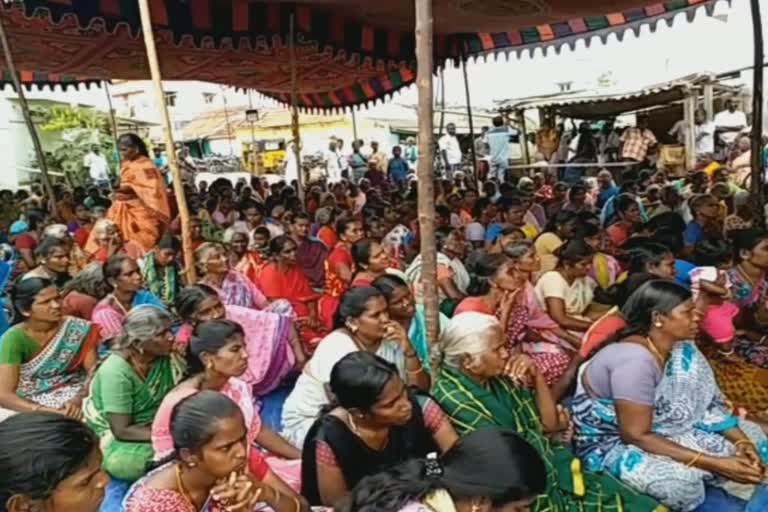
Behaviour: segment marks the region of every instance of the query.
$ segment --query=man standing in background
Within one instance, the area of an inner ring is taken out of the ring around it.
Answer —
[[[454,171],[459,170],[462,162],[462,151],[456,133],[456,127],[454,123],[449,123],[446,127],[447,133],[440,138],[438,143],[442,159],[445,166],[445,178],[452,179]]]
[[[495,179],[500,183],[504,182],[509,164],[510,152],[510,137],[516,133],[516,132],[504,124],[504,120],[502,116],[495,116],[492,121],[493,127],[486,133],[485,138],[489,148],[490,168],[489,179]],[[521,139],[520,143],[523,144],[527,142]]]
[[[84,166],[89,169],[89,175],[94,184],[101,188],[111,188],[108,164],[105,157],[101,154],[99,146],[94,144],[89,152],[84,159]]]

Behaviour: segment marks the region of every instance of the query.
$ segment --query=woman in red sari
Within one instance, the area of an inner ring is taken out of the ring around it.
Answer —
[[[152,250],[165,231],[171,220],[171,210],[164,177],[149,157],[146,145],[137,135],[130,133],[121,136],[118,140],[118,148],[122,160],[120,184],[114,193],[114,202],[108,213],[107,218],[115,223],[124,237],[138,244],[145,252]]]
[[[270,250],[273,260],[262,268],[259,278],[259,287],[269,301],[284,299],[291,303],[297,318],[296,322],[302,342],[307,353],[312,354],[317,344],[329,332],[319,330],[318,302],[320,295],[313,290],[306,276],[297,263],[297,244],[290,236],[284,235],[273,239],[270,243]]]
[[[333,327],[333,319],[342,295],[347,291],[352,281],[355,269],[355,265],[351,252],[351,245],[363,238],[363,229],[361,221],[351,218],[343,218],[336,223],[336,230],[340,241],[332,250],[325,263],[325,291],[318,304],[320,324],[324,330],[331,331]]]

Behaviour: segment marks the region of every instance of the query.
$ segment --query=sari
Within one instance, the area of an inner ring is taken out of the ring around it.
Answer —
[[[424,369],[427,373],[431,373],[431,359],[430,354],[431,350],[428,338],[426,323],[426,311],[424,305],[418,303],[415,307],[415,314],[410,324],[408,331],[408,338],[420,361]],[[450,319],[440,312],[439,317],[440,333],[446,328]]]
[[[331,252],[325,262],[325,286],[324,293],[318,303],[318,314],[320,322],[322,328],[328,331],[332,330],[334,326],[334,317],[339,305],[341,296],[349,289],[349,283],[344,282],[334,269],[337,264],[345,264],[354,276],[355,270],[355,265],[350,250],[346,245],[339,243],[335,247]]]
[[[232,376],[223,387],[217,391],[234,401],[240,408],[248,430],[247,434],[249,450],[249,468],[253,474],[260,475],[265,460],[271,470],[297,492],[301,491],[301,460],[287,460],[274,456],[263,457],[256,442],[258,436],[262,428],[262,424],[259,412],[254,405],[254,397],[249,385],[245,381]],[[201,391],[189,385],[176,386],[163,400],[152,423],[152,445],[154,452],[154,460],[159,461],[165,459],[174,452],[174,445],[170,430],[171,417],[174,408],[180,401]]]
[[[231,269],[227,274],[220,288],[206,283],[217,291],[223,304],[226,305],[232,305],[261,310],[267,307],[269,304],[266,298],[256,286],[256,285],[240,272]]]
[[[268,300],[273,301],[283,299],[289,302],[298,321],[303,323],[310,317],[310,309],[306,303],[316,301],[321,297],[312,289],[305,273],[296,265],[286,272],[281,271],[277,263],[273,262],[263,267],[259,279],[258,286]],[[327,330],[313,329],[303,324],[299,330],[299,334],[306,349],[309,353],[313,352],[319,342],[328,332]]]
[[[269,311],[262,311],[235,306],[225,306],[226,318],[239,324],[243,329],[245,334],[244,339],[248,356],[248,369],[240,378],[252,387],[253,394],[257,397],[264,396],[280,386],[287,376],[292,372],[295,365],[295,356],[290,345],[293,321],[290,317]],[[177,345],[186,348],[194,330],[190,324],[183,324],[176,335]]]
[[[320,240],[309,237],[302,240],[298,241],[297,254],[297,261],[299,266],[313,288],[321,290],[324,284],[325,272],[324,262],[329,254],[328,248]]]
[[[181,379],[185,366],[182,359],[176,354],[158,358],[154,362],[146,378],[142,379],[121,355],[113,353],[101,365],[91,381],[89,394],[83,403],[83,417],[88,426],[92,428],[99,438],[103,457],[102,468],[116,479],[133,482],[145,474],[147,465],[153,458],[153,450],[150,442],[134,442],[118,440],[113,434],[107,416],[109,414],[121,414],[130,415],[136,425],[150,426],[163,399],[176,385]]]
[[[57,409],[62,407],[81,393],[86,383],[87,374],[83,366],[86,356],[92,351],[96,349],[100,339],[99,330],[88,321],[72,317],[65,317],[58,330],[47,344],[43,348],[19,327],[11,327],[0,340],[0,364],[18,367],[19,375],[16,393],[19,397],[44,406]]]
[[[701,349],[711,364],[719,387],[728,399],[737,407],[741,407],[755,414],[764,414],[768,408],[768,353],[768,347],[759,345],[745,337],[736,336],[733,346],[740,358],[736,359],[723,356],[712,343],[702,344]],[[768,292],[768,281],[763,277],[755,287],[746,280],[736,267],[726,271],[731,287],[732,297],[731,301],[743,311],[749,313],[761,304]]]
[[[159,267],[156,262],[154,252],[149,252],[143,260],[142,271],[143,277],[147,287],[152,294],[161,300],[164,305],[169,308],[173,308],[178,294],[181,289],[181,282],[178,265],[174,262],[164,267]]]
[[[666,457],[650,454],[634,445],[627,445],[621,439],[616,412],[613,400],[593,398],[586,392],[580,376],[573,404],[573,416],[575,427],[574,444],[578,454],[583,457],[589,469],[607,471],[628,485],[652,496],[673,509],[685,512],[694,510],[704,502],[706,497],[705,484],[715,485],[728,491],[730,482],[698,468],[683,464]],[[734,456],[736,447],[720,433],[738,426],[754,442],[764,463],[768,460],[768,440],[756,424],[736,418],[726,406],[709,364],[693,342],[682,342],[675,346],[666,365],[663,377],[656,389],[653,431],[669,440],[692,450],[718,457]],[[740,485],[740,491],[751,494],[755,487]]]
[[[590,271],[589,276],[597,283],[599,287],[606,290],[616,282],[621,272],[621,268],[618,262],[614,257],[604,253],[599,252],[594,255],[592,267]]]
[[[436,378],[432,394],[449,417],[460,436],[482,428],[497,427],[512,428],[540,454],[547,469],[546,493],[538,497],[531,506],[532,512],[620,512],[625,511],[642,512],[667,510],[652,499],[634,491],[610,476],[582,470],[582,462],[565,446],[551,441],[544,435],[533,393],[525,389],[518,388],[505,378],[497,378],[490,381],[484,386],[477,383],[458,370],[442,367]]]
[[[252,283],[257,284],[261,270],[267,262],[258,251],[247,251],[246,253],[234,267],[234,270],[246,276]]]
[[[166,190],[166,184],[163,176],[148,157],[142,156],[134,160],[122,160],[120,183],[120,189],[130,189],[136,196],[127,200],[115,200],[108,213],[107,218],[115,223],[119,228],[124,239],[136,242],[146,251],[152,250],[164,232],[171,219],[170,203]]]
[[[92,312],[91,321],[100,328],[101,332],[102,340],[110,340],[119,335],[122,330],[122,323],[125,316],[128,312],[118,302],[111,294],[106,297],[97,303]],[[145,290],[139,290],[135,295],[130,308],[134,308],[143,305],[150,305],[164,309],[165,307],[160,299],[150,292]]]
[[[359,350],[354,340],[341,329],[332,332],[321,341],[316,350],[305,366],[294,387],[284,403],[282,414],[283,436],[295,446],[303,446],[306,435],[324,407],[331,402],[326,390],[333,366],[345,356]],[[395,365],[401,378],[406,382],[407,376],[404,353],[397,343],[385,340],[381,344],[375,354]]]

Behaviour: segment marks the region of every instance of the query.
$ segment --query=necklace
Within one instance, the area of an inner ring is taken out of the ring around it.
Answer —
[[[656,358],[659,365],[662,370],[665,366],[665,359],[657,348],[653,342],[650,337],[646,337],[645,341],[649,350],[654,356]]]
[[[110,296],[113,300],[113,302],[121,311],[124,316],[128,314],[128,311],[119,300],[114,294],[110,294]]]
[[[176,482],[178,490],[182,497],[194,507],[194,504],[191,497],[183,485],[182,476],[181,464],[177,464],[175,474],[176,472]]]
[[[739,273],[746,280],[749,285],[753,288],[755,287],[755,281],[752,277],[748,275],[746,271],[743,269],[742,264],[738,264],[736,268]]]

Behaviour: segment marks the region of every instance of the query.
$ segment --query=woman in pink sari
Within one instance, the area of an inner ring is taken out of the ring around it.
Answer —
[[[248,370],[249,356],[246,350],[245,335],[241,325],[229,320],[213,320],[197,325],[188,348],[188,378],[182,382],[167,395],[160,406],[152,425],[152,443],[156,461],[162,460],[174,452],[174,445],[170,430],[171,416],[175,405],[182,400],[203,390],[217,391],[232,399],[241,409],[248,432],[247,436],[252,453],[262,447],[271,454],[265,457],[266,462],[281,482],[298,492],[300,488],[301,451],[262,424],[258,412],[254,405],[253,395],[249,384],[240,378]],[[263,457],[256,453],[259,463]]]
[[[472,311],[496,316],[504,327],[507,338],[507,345],[510,350],[522,351],[530,355],[550,385],[558,379],[567,368],[575,350],[570,348],[571,344],[578,344],[577,340],[549,317],[536,301],[530,280],[530,274],[537,272],[540,267],[540,262],[535,249],[529,241],[519,241],[507,245],[503,255],[486,255],[478,259],[471,271],[472,283],[469,290],[471,296],[461,302],[454,314]]]
[[[229,319],[241,325],[245,333],[245,341],[248,354],[248,369],[239,377],[251,386],[256,397],[265,395],[279,386],[298,364],[302,364],[305,359],[293,326],[293,320],[289,317],[272,312],[254,310],[236,306],[225,306],[215,290],[205,285],[200,284],[185,288],[180,293],[176,303],[177,312],[183,323],[176,335],[177,343],[183,350],[187,348],[194,329],[201,323],[207,321]]]

